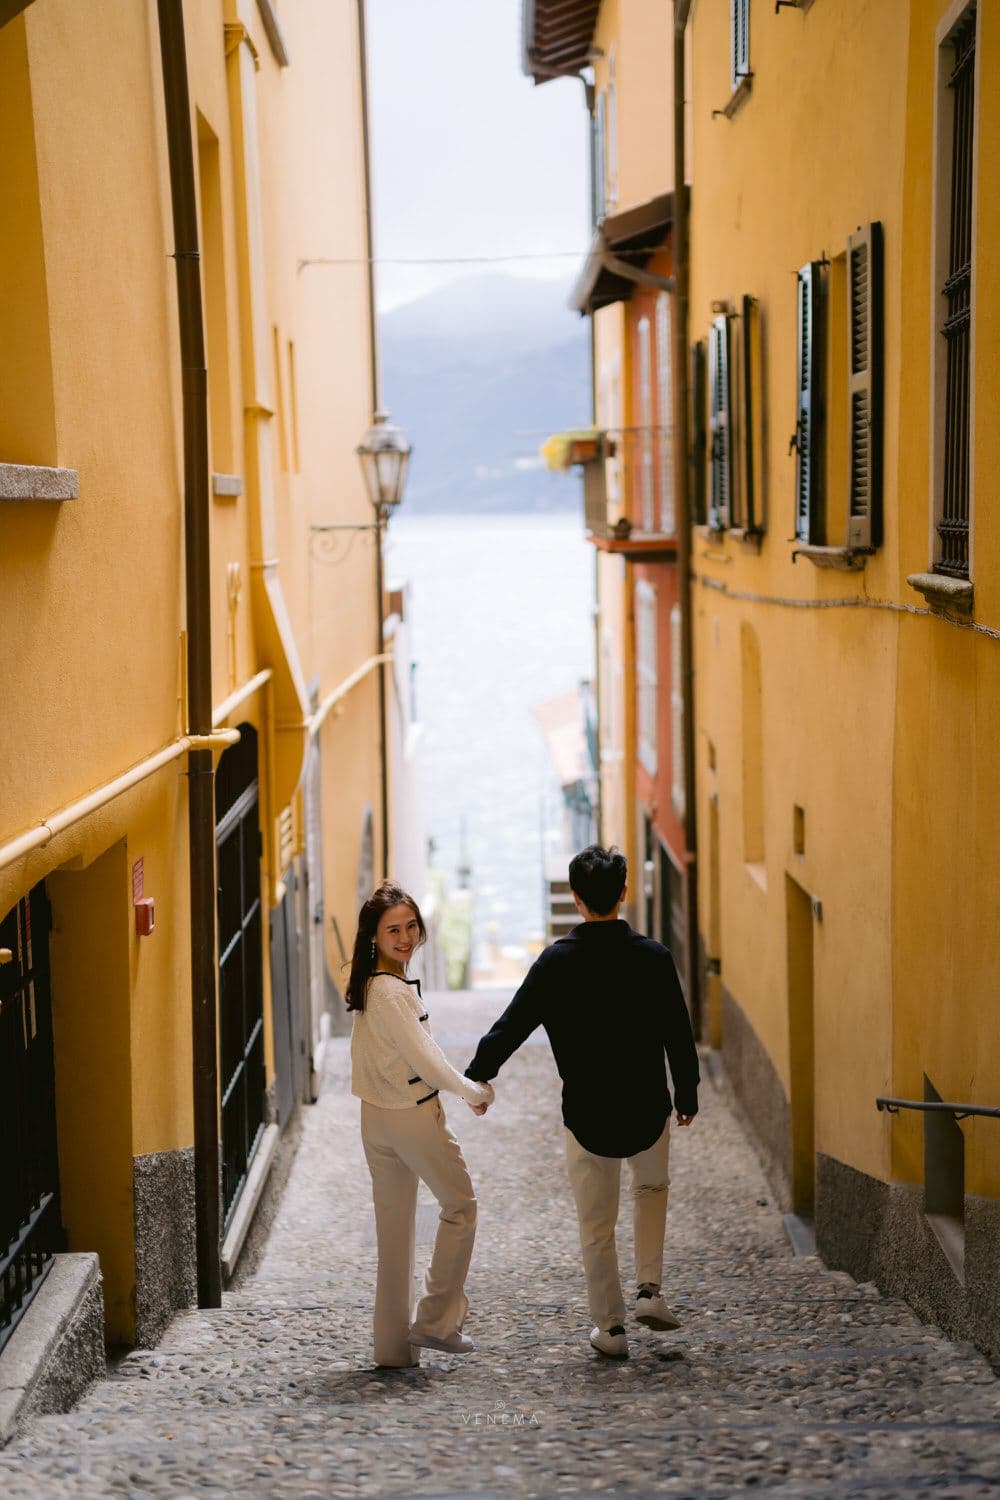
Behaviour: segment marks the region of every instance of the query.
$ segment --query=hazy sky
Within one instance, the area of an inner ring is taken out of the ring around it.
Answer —
[[[575,251],[568,259],[515,261],[495,267],[523,274],[572,275],[588,242],[587,120],[581,83],[559,79],[537,88],[520,70],[521,0],[368,0],[377,299],[383,312],[461,275],[483,270],[482,266],[440,265],[406,266],[389,264],[393,259],[522,255]]]

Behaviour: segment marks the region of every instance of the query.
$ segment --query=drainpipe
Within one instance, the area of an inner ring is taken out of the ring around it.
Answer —
[[[182,0],[158,0],[158,10],[175,247],[183,398],[184,499],[188,703],[188,732],[193,735],[212,734],[207,390],[197,226],[197,202]],[[221,1306],[219,1137],[216,1020],[215,846],[214,774],[211,749],[192,750],[188,762],[192,1019],[196,1213],[197,1292],[199,1307]]]
[[[675,482],[677,501],[677,558],[681,620],[681,657],[684,735],[685,838],[685,896],[688,999],[696,1034],[701,1030],[701,977],[697,960],[699,932],[698,901],[693,639],[691,581],[691,489],[688,457],[689,435],[688,325],[689,321],[689,225],[685,159],[685,33],[692,0],[674,0],[673,57],[674,122],[673,127],[674,194],[673,231],[675,317],[673,327],[675,458]]]
[[[368,319],[370,358],[370,396],[372,421],[381,408],[379,360],[375,294],[373,213],[372,192],[366,10],[366,0],[357,0],[358,35],[367,271]],[[381,831],[381,871],[383,880],[389,877],[389,757],[386,700],[387,692],[384,628],[383,540],[387,520],[380,508],[377,514],[374,534],[376,553],[376,654],[380,659],[378,682],[379,714]]]

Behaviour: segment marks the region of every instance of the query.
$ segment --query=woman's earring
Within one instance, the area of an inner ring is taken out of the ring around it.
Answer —
[[[371,950],[370,957],[373,964],[375,963],[377,955],[377,948],[374,939],[371,944]]]

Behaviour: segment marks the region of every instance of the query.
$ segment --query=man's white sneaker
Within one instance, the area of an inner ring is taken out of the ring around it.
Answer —
[[[412,1330],[408,1333],[408,1341],[412,1346],[423,1347],[453,1354],[465,1354],[473,1351],[475,1347],[473,1339],[459,1330],[445,1337],[438,1337],[424,1333],[418,1333]]]
[[[637,1321],[647,1327],[659,1331],[667,1331],[679,1329],[681,1325],[679,1320],[658,1292],[640,1291],[637,1295],[634,1314]]]
[[[590,1343],[595,1350],[604,1355],[611,1358],[628,1358],[629,1348],[625,1329],[620,1325],[616,1325],[608,1330],[602,1330],[595,1326],[590,1332]]]

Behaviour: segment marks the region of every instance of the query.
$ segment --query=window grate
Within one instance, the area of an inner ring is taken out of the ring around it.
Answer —
[[[948,40],[954,54],[949,84],[952,117],[951,172],[948,273],[942,288],[947,313],[940,330],[946,346],[943,489],[941,514],[937,527],[941,551],[934,570],[960,579],[969,577],[970,421],[971,412],[970,367],[972,266],[973,174],[976,6],[971,7]]]

